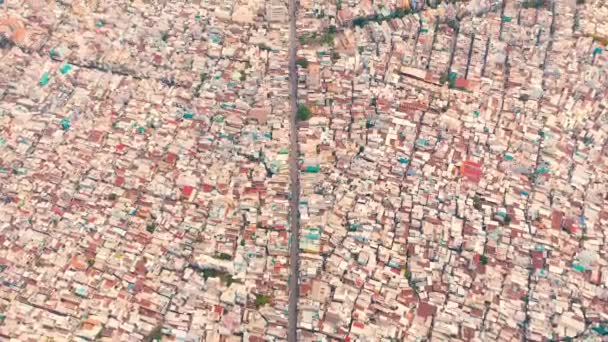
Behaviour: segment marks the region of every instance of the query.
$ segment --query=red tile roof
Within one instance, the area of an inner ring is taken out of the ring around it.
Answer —
[[[194,189],[192,186],[184,186],[181,190],[183,196],[186,197],[190,197]]]
[[[431,305],[426,302],[420,302],[417,312],[417,315],[425,318],[433,315],[436,313],[437,309],[435,306]]]

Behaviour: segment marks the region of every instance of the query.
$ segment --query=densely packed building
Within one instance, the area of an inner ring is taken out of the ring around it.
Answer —
[[[339,1],[335,3],[302,0],[298,18],[299,52],[299,102],[311,111],[310,119],[300,125],[301,173],[301,278],[299,322],[302,341],[333,340],[357,341],[560,340],[588,338],[597,341],[607,334],[608,312],[608,113],[606,105],[605,15],[608,8],[604,1],[498,1],[444,2],[433,8],[414,1]]]
[[[5,16],[22,24],[26,32],[0,50],[0,176],[0,314],[0,340],[41,341],[85,340],[130,341],[163,336],[182,341],[220,341],[282,339],[286,336],[287,316],[289,177],[286,161],[289,150],[289,133],[287,75],[288,19],[281,11],[282,1],[271,5],[251,1],[155,2],[69,2],[37,3],[8,0]]]
[[[302,341],[514,341],[601,340],[608,337],[608,74],[608,4],[603,0],[299,0],[296,18],[290,18],[287,0],[109,1],[60,1],[3,0],[0,17],[0,340],[29,341],[286,341],[290,277],[299,277],[298,339]],[[289,20],[296,20],[297,36],[300,196],[299,208],[289,208],[290,185]],[[299,214],[299,275],[290,275],[290,209]]]

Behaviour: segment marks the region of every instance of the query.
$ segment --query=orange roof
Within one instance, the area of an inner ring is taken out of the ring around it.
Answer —
[[[0,33],[8,34],[11,40],[15,43],[21,43],[25,40],[27,32],[22,22],[14,18],[8,17],[0,20]]]
[[[70,266],[73,268],[77,270],[86,270],[87,266],[87,265],[76,257],[73,257],[70,262]]]

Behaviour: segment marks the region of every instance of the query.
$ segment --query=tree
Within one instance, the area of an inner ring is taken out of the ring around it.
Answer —
[[[352,22],[354,26],[363,27],[368,24],[368,19],[367,19],[364,17],[356,17]]]
[[[455,31],[459,29],[459,21],[453,18],[449,19],[448,19],[446,24]]]
[[[228,287],[234,282],[233,276],[231,274],[227,273],[222,273],[220,276],[220,281]]]
[[[108,195],[108,200],[113,201],[117,199],[117,195],[113,193],[112,193]]]
[[[146,230],[150,233],[154,233],[154,232],[156,228],[156,224],[153,222],[146,224]]]
[[[298,110],[297,115],[299,120],[302,121],[307,121],[311,116],[311,111],[306,105],[302,104],[301,103],[298,107]]]
[[[473,198],[473,207],[478,210],[481,210],[482,208],[481,199],[479,195],[478,194],[474,194],[476,195]]]
[[[334,34],[329,32],[327,32],[323,34],[321,38],[321,43],[332,46],[334,45]]]
[[[333,62],[334,62],[338,61],[341,57],[339,53],[334,51],[333,53],[332,51],[331,58]]]
[[[369,119],[367,119],[366,122],[366,129],[369,129],[374,127],[375,126],[375,122],[373,120]]]
[[[592,35],[593,41],[597,42],[603,46],[604,46],[608,45],[608,37],[603,36],[595,34]]]
[[[306,58],[302,57],[301,57],[296,60],[296,64],[302,67],[303,68],[307,68],[309,64],[309,63]]]
[[[270,296],[259,294],[257,296],[256,294],[255,304],[257,308],[258,308],[267,304],[270,303],[271,299]]]
[[[218,276],[219,272],[217,270],[209,268],[205,268],[207,269],[202,269],[203,277],[206,281],[209,278],[213,278]]]
[[[223,260],[231,260],[232,258],[232,256],[226,253],[221,253],[215,257],[218,259]]]
[[[259,43],[261,44],[258,44],[258,48],[261,50],[266,51],[271,51],[272,49],[270,47],[263,43]]]
[[[417,284],[415,280],[414,282],[413,276],[410,271],[406,269],[404,277],[406,278],[409,285],[416,294],[420,293],[419,292],[419,289]]]
[[[220,281],[227,286],[230,286],[234,281],[233,277],[232,279],[232,274],[229,273],[224,271],[220,271],[213,268],[197,268],[199,269],[197,270],[203,274],[203,278],[206,280],[210,278],[220,278]]]
[[[158,326],[152,330],[149,334],[149,335],[144,338],[144,341],[149,342],[157,341],[161,341],[163,335],[161,326]]]
[[[540,8],[545,6],[545,0],[527,0],[522,3],[522,7],[527,9],[530,8]]]
[[[589,145],[594,143],[594,138],[591,136],[586,136],[583,138],[583,142],[585,145]]]
[[[483,265],[487,265],[487,264],[489,260],[487,256],[483,255],[481,255],[480,258],[480,263]]]
[[[390,14],[391,19],[392,18],[402,18],[411,13],[409,12],[411,11],[401,8],[399,8],[395,10]]]

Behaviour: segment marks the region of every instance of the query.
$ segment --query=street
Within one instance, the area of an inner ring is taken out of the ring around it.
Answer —
[[[290,128],[290,152],[289,157],[290,179],[291,194],[290,203],[290,232],[291,230],[290,259],[289,297],[288,316],[288,341],[293,342],[297,342],[297,330],[299,287],[299,196],[300,192],[299,185],[299,170],[298,166],[299,150],[298,146],[297,103],[297,80],[296,53],[298,41],[296,35],[296,0],[289,0],[290,31],[289,62],[289,76],[290,98],[291,113]]]

